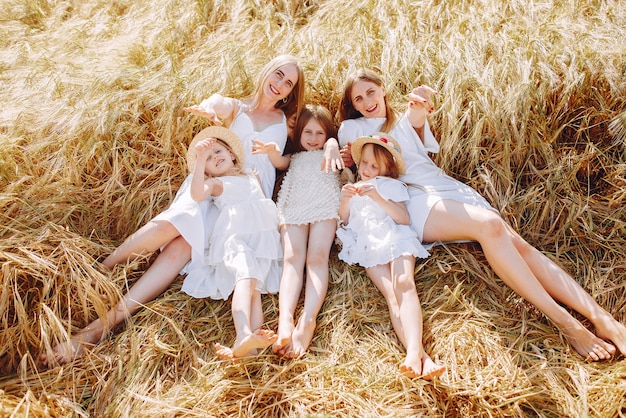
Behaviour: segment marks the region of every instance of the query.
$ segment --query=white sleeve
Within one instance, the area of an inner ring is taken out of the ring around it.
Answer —
[[[409,200],[408,188],[407,188],[406,184],[398,180],[386,177],[376,177],[376,186],[378,191],[381,196],[388,200],[396,202],[404,202]]]
[[[338,136],[339,146],[341,147],[345,146],[348,142],[352,142],[356,139],[364,135],[362,129],[362,127],[353,120],[349,120],[342,121],[338,131]]]

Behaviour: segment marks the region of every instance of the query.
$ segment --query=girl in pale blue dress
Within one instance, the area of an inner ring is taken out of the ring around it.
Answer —
[[[358,264],[365,268],[367,275],[386,298],[394,330],[408,353],[400,368],[401,372],[410,377],[420,376],[425,379],[431,379],[442,374],[446,368],[435,363],[425,351],[422,343],[423,325],[421,309],[414,281],[415,257],[427,257],[428,253],[417,239],[415,233],[409,225],[409,214],[405,204],[409,200],[408,187],[397,178],[405,172],[405,165],[398,143],[388,134],[376,133],[370,136],[359,137],[352,145],[351,152],[358,169],[358,183],[347,184],[342,188],[339,214],[342,224],[336,235],[343,244],[338,258],[350,264]]]

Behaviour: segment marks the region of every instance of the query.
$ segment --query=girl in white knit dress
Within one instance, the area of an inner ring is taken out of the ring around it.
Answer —
[[[241,141],[234,132],[226,128],[215,126],[206,129],[207,134],[196,138],[190,146],[189,163],[193,170],[190,191],[191,199],[200,202],[212,199],[219,212],[205,252],[204,265],[189,271],[181,289],[194,297],[210,297],[214,299],[226,299],[232,294],[232,313],[237,337],[232,348],[216,344],[217,355],[230,359],[257,354],[258,350],[269,346],[277,339],[273,331],[261,329],[264,320],[260,293],[274,293],[278,291],[281,267],[282,251],[278,229],[276,205],[270,199],[266,198],[256,175],[244,171],[245,154]]]
[[[358,264],[365,268],[367,275],[386,298],[394,330],[407,351],[407,355],[400,367],[401,372],[410,377],[420,376],[425,379],[430,379],[444,372],[446,367],[434,363],[424,350],[422,343],[422,314],[414,280],[415,257],[428,257],[428,253],[418,240],[414,231],[410,226],[409,214],[405,203],[410,199],[406,184],[396,178],[406,170],[398,143],[386,133],[376,133],[370,136],[358,137],[351,146],[352,158],[358,167],[358,183],[343,185],[339,213],[342,225],[337,231],[337,236],[343,244],[338,258],[350,264]]]
[[[281,185],[277,200],[281,237],[284,253],[283,271],[281,277],[279,297],[279,315],[278,338],[273,347],[274,352],[288,358],[296,358],[306,353],[315,331],[316,319],[326,295],[328,284],[330,250],[335,236],[340,196],[340,187],[337,173],[329,173],[323,170],[324,158],[324,146],[329,137],[335,134],[332,116],[326,107],[308,105],[300,114],[294,133],[294,142],[299,151],[291,155],[282,156],[278,147],[257,142],[252,153],[267,154],[276,168],[282,170],[290,167]],[[306,284],[304,306],[298,321],[294,320],[295,311],[304,282],[305,269],[306,273]]]

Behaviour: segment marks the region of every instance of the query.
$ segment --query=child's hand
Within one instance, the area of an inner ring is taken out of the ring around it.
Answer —
[[[252,147],[252,155],[265,154],[270,154],[275,153],[280,155],[281,151],[277,144],[272,142],[265,143],[258,140],[254,140]]]
[[[356,186],[356,193],[361,196],[366,196],[370,198],[375,201],[380,201],[382,198],[374,184],[364,183]]]
[[[358,187],[353,184],[346,184],[342,187],[341,192],[341,199],[349,199],[358,194]]]
[[[202,101],[199,105],[195,105],[188,107],[182,109],[185,111],[208,119],[215,125],[222,125],[223,123],[218,117],[213,107],[212,102],[211,104],[208,99]]]
[[[340,152],[343,163],[345,167],[351,167],[355,164],[354,163],[351,152],[351,142],[348,142],[345,146],[341,148]]]
[[[335,172],[341,170],[345,167],[342,157],[341,153],[338,148],[338,141],[334,138],[329,138],[324,146],[324,160],[323,158],[321,169],[327,173],[331,172]]]
[[[198,142],[195,147],[197,159],[201,161],[206,161],[212,148],[217,142],[217,140],[213,138],[208,138]]]

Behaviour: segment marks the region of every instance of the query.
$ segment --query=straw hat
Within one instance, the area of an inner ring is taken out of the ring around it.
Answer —
[[[351,146],[351,153],[353,159],[357,165],[360,163],[363,146],[369,143],[380,145],[391,153],[394,159],[400,174],[404,174],[406,169],[405,163],[401,153],[401,148],[397,141],[388,134],[380,131],[369,136],[363,136],[356,139]]]
[[[245,165],[245,154],[242,143],[238,136],[230,129],[220,126],[211,126],[204,129],[197,134],[196,135],[189,146],[187,153],[187,162],[189,170],[193,172],[196,158],[196,152],[195,148],[196,144],[202,140],[210,138],[216,138],[226,143],[242,167]]]

